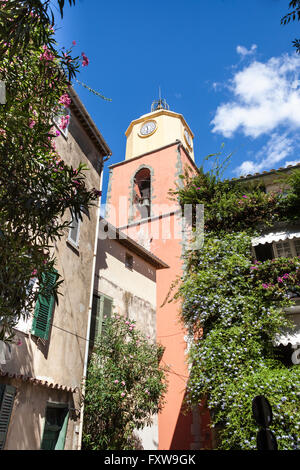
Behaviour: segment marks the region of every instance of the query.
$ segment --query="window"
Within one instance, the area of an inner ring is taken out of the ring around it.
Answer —
[[[72,224],[69,231],[68,240],[73,246],[74,244],[77,249],[79,245],[80,226],[80,222],[81,223],[80,219],[77,219],[75,215],[74,215],[72,219]]]
[[[53,120],[56,125],[61,133],[67,138],[69,125],[70,123],[70,119],[71,117],[69,108],[61,108],[58,113],[54,116]]]
[[[300,256],[300,239],[294,239],[262,244],[255,246],[255,256],[257,260],[261,261],[265,261],[268,259],[272,259],[276,257],[291,257]]]
[[[93,298],[92,313],[91,321],[90,338],[90,345],[91,349],[99,339],[103,330],[105,322],[105,318],[109,318],[111,316],[113,303],[113,299],[103,294],[94,294]]]
[[[69,410],[67,404],[60,404],[48,403],[46,410],[45,424],[41,446],[41,450],[63,450],[64,448],[69,416]]]
[[[0,450],[4,449],[5,442],[11,415],[12,410],[16,391],[15,387],[8,385],[0,384]]]
[[[289,257],[300,256],[300,239],[293,239],[289,240],[290,239],[282,241],[273,243],[275,257]]]
[[[262,244],[255,246],[254,250],[255,252],[255,256],[258,261],[265,261],[269,259],[273,259],[274,257],[273,249],[272,247],[272,243],[264,243],[266,244]]]
[[[137,172],[134,179],[134,192],[133,203],[137,210],[141,219],[150,217],[151,209],[151,176],[149,168],[143,168]]]
[[[125,267],[131,270],[133,270],[133,256],[127,253],[125,255]]]
[[[52,293],[53,288],[56,282],[58,275],[56,269],[54,272],[50,272],[43,276],[43,283],[41,287],[41,292],[38,297],[35,308],[32,324],[31,333],[34,335],[44,339],[48,339],[49,335],[53,311],[54,305],[54,296]]]

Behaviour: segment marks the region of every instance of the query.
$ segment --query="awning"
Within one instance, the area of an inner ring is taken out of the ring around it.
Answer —
[[[297,331],[296,331],[288,333],[284,333],[280,335],[277,335],[274,341],[274,345],[277,346],[281,344],[285,346],[286,346],[290,343],[293,346],[299,346],[300,348],[300,330],[299,330]]]
[[[267,233],[260,236],[252,239],[252,246],[256,246],[260,244],[263,244],[275,242],[296,238],[300,238],[300,232],[299,228],[296,232],[296,230],[288,230],[272,232]]]
[[[296,313],[288,314],[287,317],[289,319],[294,323],[295,328],[284,328],[280,334],[276,335],[274,342],[274,345],[277,346],[281,344],[286,346],[290,343],[293,347],[300,346],[300,313]],[[294,307],[295,312],[299,309],[299,305]],[[293,311],[292,308],[288,308],[289,312]]]

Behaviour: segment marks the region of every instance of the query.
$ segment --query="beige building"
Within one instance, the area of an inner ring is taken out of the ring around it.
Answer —
[[[109,316],[112,312],[120,314],[136,322],[137,328],[144,332],[152,342],[156,342],[156,284],[157,270],[168,268],[169,266],[143,247],[110,224],[105,219],[101,219],[99,230],[98,247],[95,274],[95,278],[91,327],[91,346],[101,334],[101,329],[104,316]],[[154,415],[153,424],[136,433],[143,448],[147,450],[155,450],[158,446],[158,418]]]
[[[60,288],[59,304],[54,306],[52,299],[45,311],[40,303],[26,321],[20,321],[16,328],[16,338],[22,344],[9,346],[0,343],[0,449],[32,450],[39,449],[79,449],[81,441],[82,415],[80,405],[82,378],[86,370],[88,351],[87,344],[89,321],[91,314],[95,265],[100,211],[100,202],[98,198],[98,206],[91,207],[88,218],[85,214],[82,221],[73,221],[73,226],[54,247],[57,260],[57,269],[65,281]],[[101,177],[104,159],[112,153],[79,99],[75,91],[71,90],[70,125],[56,140],[57,150],[63,160],[75,168],[82,162],[86,164],[90,170],[86,172],[87,187],[101,190]]]

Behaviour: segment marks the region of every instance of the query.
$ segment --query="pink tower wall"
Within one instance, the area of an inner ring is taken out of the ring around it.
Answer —
[[[161,362],[169,367],[168,378],[168,389],[165,406],[159,417],[159,450],[179,449],[186,450],[195,447],[195,431],[192,426],[195,418],[191,413],[183,415],[181,411],[186,390],[188,371],[186,356],[185,330],[180,323],[180,302],[164,302],[172,284],[182,273],[182,245],[179,237],[175,238],[174,229],[178,217],[174,214],[159,218],[149,219],[138,224],[127,225],[127,216],[124,212],[130,211],[130,195],[133,177],[140,167],[147,166],[152,170],[152,205],[154,216],[159,216],[159,204],[163,204],[163,214],[178,210],[179,206],[169,199],[168,191],[180,181],[179,176],[186,165],[195,170],[195,165],[188,157],[181,145],[175,144],[151,153],[113,166],[107,203],[116,208],[116,219],[111,209],[107,215],[108,221],[119,227],[132,238],[139,242],[138,230],[142,228],[144,232],[153,233],[153,238],[148,249],[171,267],[157,271],[157,340],[166,348]],[[165,240],[162,234],[169,222],[171,227],[171,238]],[[197,422],[202,424],[202,428],[207,426],[207,415],[201,417],[197,409],[198,418]],[[202,446],[211,447],[208,441],[202,438]],[[119,208],[119,196],[123,196],[123,205]],[[202,430],[205,435],[207,431]]]

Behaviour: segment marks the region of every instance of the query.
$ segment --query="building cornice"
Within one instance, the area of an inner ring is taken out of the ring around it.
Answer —
[[[78,95],[75,91],[71,86],[68,92],[72,101],[70,107],[72,112],[78,119],[90,138],[103,158],[105,156],[110,157],[112,153],[111,150],[97,127],[81,101]]]
[[[195,163],[189,154],[180,140],[176,140],[176,141],[161,147],[155,149],[150,151],[128,159],[111,165],[110,164],[109,169],[112,169],[118,166],[120,166],[139,159],[151,154],[155,153],[160,152],[160,151],[173,146],[178,145],[182,148],[194,169],[198,170],[198,169]]]

